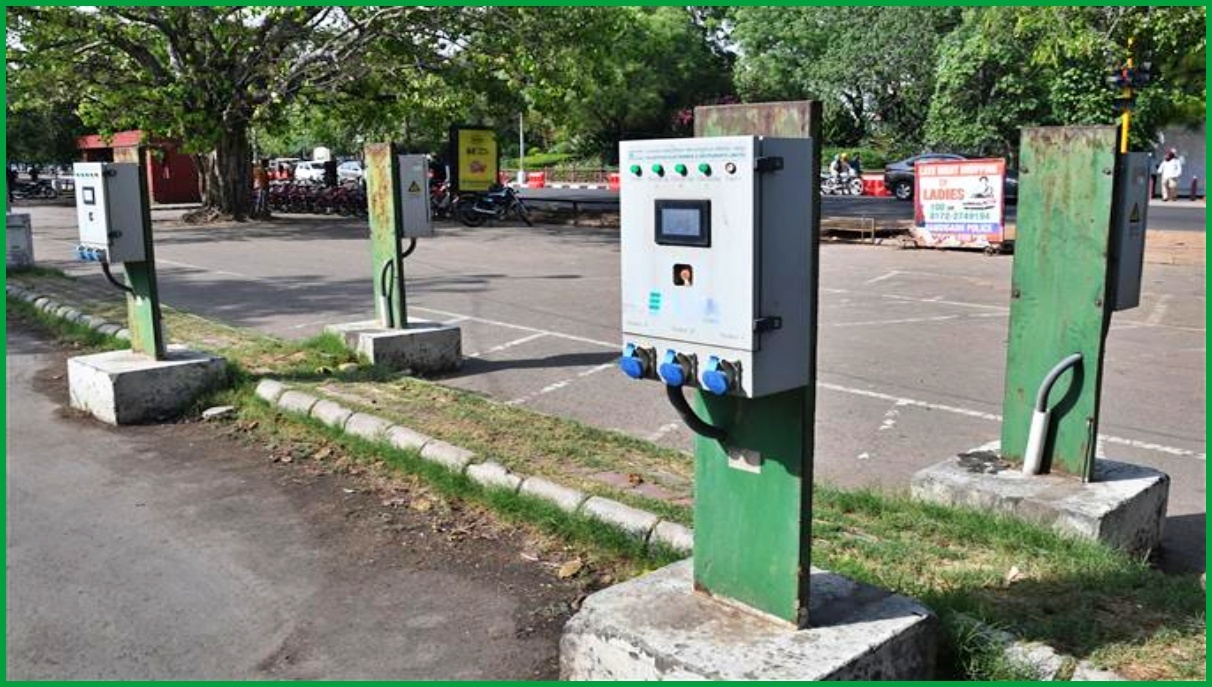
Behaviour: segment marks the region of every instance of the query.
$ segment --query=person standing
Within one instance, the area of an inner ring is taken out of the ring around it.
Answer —
[[[253,216],[259,218],[268,217],[268,195],[270,183],[268,169],[269,163],[268,159],[261,159],[258,164],[254,165],[252,173],[253,179],[254,203]]]
[[[1166,153],[1163,161],[1159,164],[1158,173],[1161,180],[1163,201],[1177,200],[1178,184],[1183,171],[1182,159],[1177,154],[1175,148],[1170,148]]]

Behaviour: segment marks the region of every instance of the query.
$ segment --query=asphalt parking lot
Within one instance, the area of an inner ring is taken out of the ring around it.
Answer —
[[[839,485],[904,489],[913,471],[998,437],[1012,257],[830,243],[822,247],[816,479]],[[443,224],[436,239],[424,242],[405,265],[411,316],[460,324],[463,330],[464,368],[443,381],[504,401],[688,450],[692,439],[656,384],[629,381],[613,365],[620,346],[618,230],[562,226],[469,228]],[[1180,566],[1203,570],[1205,493],[1205,267],[1147,264],[1141,308],[1116,314],[1108,341],[1100,444],[1104,455],[1160,468],[1174,477],[1167,534],[1170,556]],[[293,339],[315,334],[326,324],[368,319],[374,311],[366,226],[350,220],[310,217],[200,228],[179,225],[170,213],[156,213],[162,298],[172,306]],[[38,208],[34,217],[39,262],[66,266],[103,286],[95,266],[69,263],[74,238],[72,208]]]

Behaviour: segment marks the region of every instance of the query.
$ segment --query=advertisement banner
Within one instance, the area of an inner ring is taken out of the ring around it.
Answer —
[[[1004,242],[1004,195],[1005,159],[919,161],[915,166],[915,211],[916,225],[914,234],[920,244],[935,247],[964,247],[981,248]]]
[[[453,186],[462,192],[483,192],[498,183],[499,153],[495,131],[483,128],[452,126],[451,134]]]

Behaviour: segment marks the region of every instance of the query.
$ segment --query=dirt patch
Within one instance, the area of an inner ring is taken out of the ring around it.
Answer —
[[[413,570],[438,570],[486,585],[519,602],[513,617],[515,637],[542,647],[542,659],[524,670],[517,678],[550,679],[558,678],[558,641],[563,625],[587,593],[613,581],[610,571],[593,563],[584,552],[570,550],[560,543],[534,535],[524,528],[502,523],[484,508],[443,498],[417,479],[391,474],[385,469],[356,463],[335,445],[274,444],[245,424],[232,421],[206,422],[188,419],[174,424],[109,428],[69,408],[65,358],[73,353],[57,346],[54,363],[40,370],[33,379],[34,388],[63,408],[62,417],[154,443],[163,461],[197,462],[199,447],[205,446],[207,460],[221,461],[223,469],[235,471],[245,479],[271,481],[281,489],[305,520],[319,547],[333,552],[331,559],[347,562],[329,575],[349,588],[339,594],[375,594],[376,571],[403,567]],[[271,675],[290,677],[290,656],[304,650],[296,646],[262,668]],[[583,560],[573,575],[560,576],[572,559]],[[27,326],[9,317],[10,328]]]

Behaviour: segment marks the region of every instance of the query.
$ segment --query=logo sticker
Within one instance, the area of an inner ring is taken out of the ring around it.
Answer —
[[[661,310],[662,300],[662,294],[658,291],[651,291],[648,300],[648,306],[649,312],[654,314],[659,312]]]

